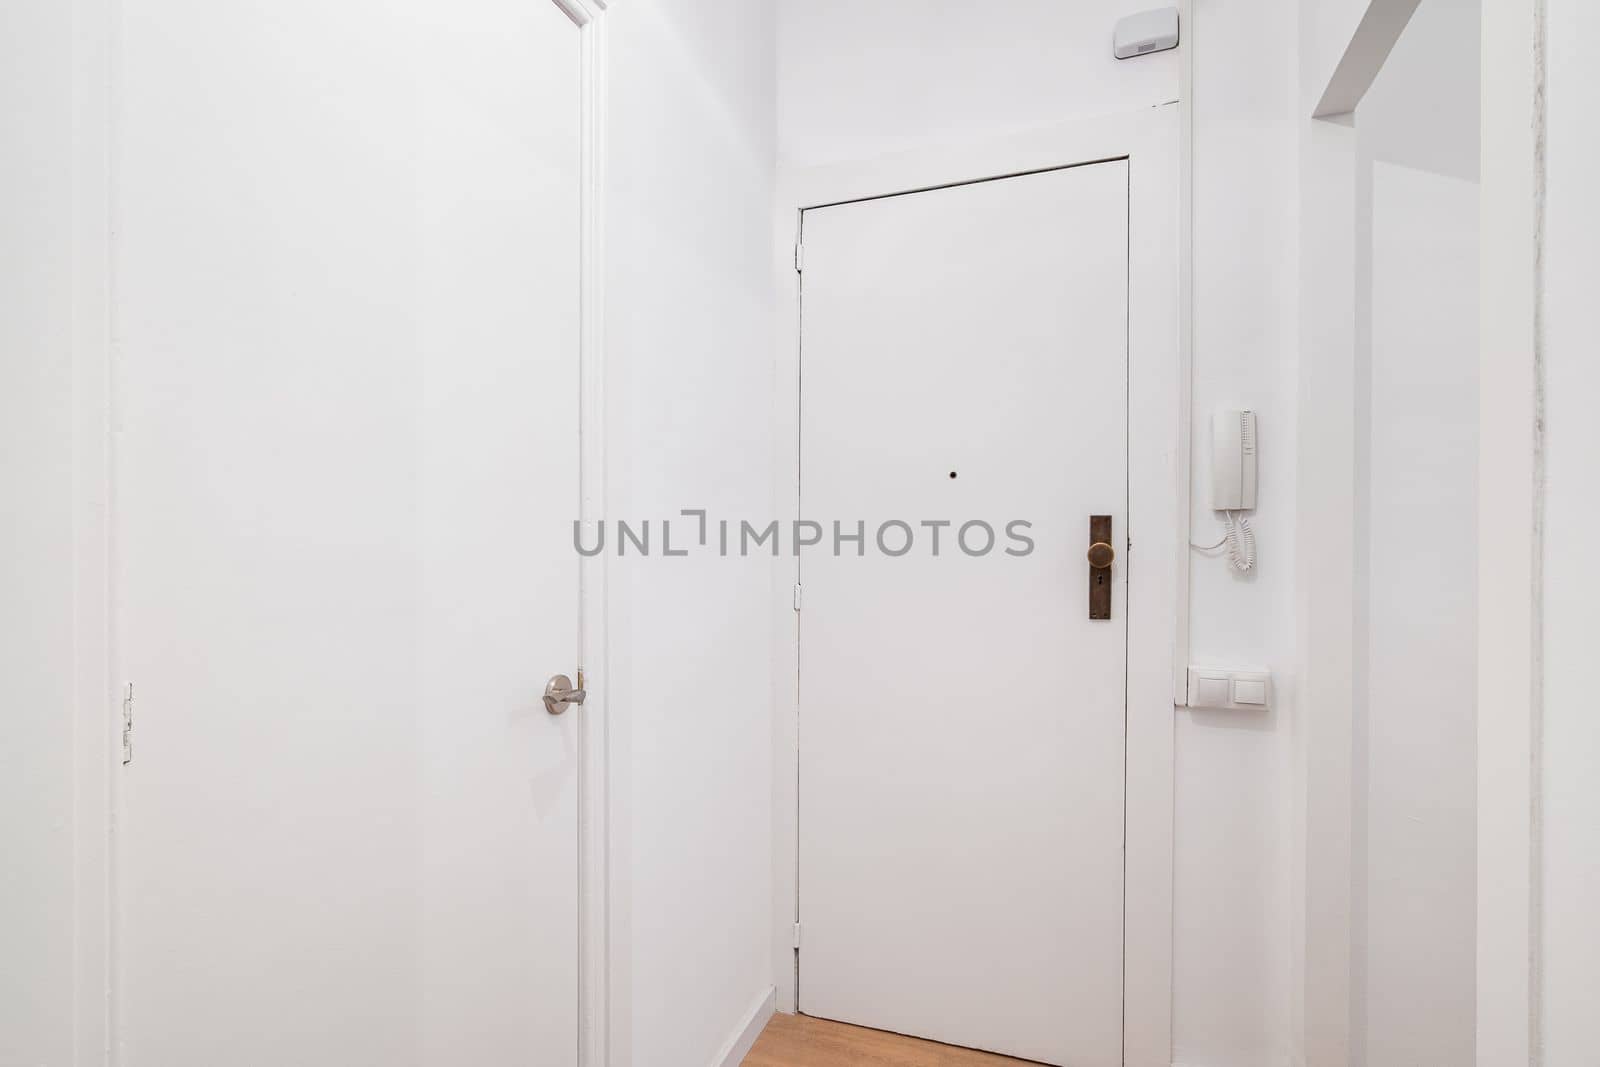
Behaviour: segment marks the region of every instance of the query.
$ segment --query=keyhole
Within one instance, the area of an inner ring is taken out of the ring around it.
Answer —
[[[1095,577],[1096,583],[1098,585],[1103,585],[1104,579],[1104,575],[1098,572]]]

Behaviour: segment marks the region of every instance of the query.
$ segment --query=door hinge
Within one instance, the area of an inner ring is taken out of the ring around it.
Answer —
[[[793,935],[792,939],[794,948],[798,950],[801,944],[801,925],[798,921],[793,924]]]
[[[133,724],[133,683],[126,683],[122,704],[122,733],[121,737],[122,761],[124,765],[131,763],[133,752],[132,740]]]
[[[797,273],[803,271],[803,244],[798,242],[794,245],[794,267]]]
[[[795,583],[793,587],[793,611],[798,612],[802,611],[802,588],[799,583]]]

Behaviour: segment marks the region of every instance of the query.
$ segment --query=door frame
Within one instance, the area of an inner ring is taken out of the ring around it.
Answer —
[[[123,687],[115,638],[116,587],[115,500],[117,405],[113,254],[115,170],[114,145],[120,65],[115,28],[125,0],[71,0],[75,41],[70,74],[73,84],[72,211],[72,433],[74,769],[73,1029],[76,1067],[122,1063],[117,974],[119,840],[115,831],[123,813],[121,745]],[[577,1061],[580,1067],[607,1067],[626,1024],[611,1009],[627,941],[609,909],[611,877],[612,736],[607,648],[607,561],[603,554],[579,558],[578,665],[590,694],[578,715],[578,858]],[[556,5],[578,28],[580,53],[580,200],[579,479],[578,520],[592,531],[606,507],[605,217],[609,11],[618,0],[528,0]]]
[[[627,973],[611,966],[612,953],[627,949],[626,941],[614,936],[609,908],[611,869],[611,748],[607,629],[607,556],[579,556],[579,597],[578,686],[587,687],[588,697],[578,708],[578,859],[577,1062],[580,1067],[609,1067],[612,1047],[612,975]],[[588,539],[606,513],[605,292],[604,242],[608,82],[608,19],[603,17],[615,0],[552,0],[577,26],[580,37],[580,187],[579,494],[577,518]]]
[[[800,278],[795,258],[802,213],[810,208],[1078,165],[1126,159],[1129,169],[1128,500],[1130,532],[1138,529],[1139,579],[1128,586],[1124,911],[1124,1064],[1148,1067],[1171,1064],[1174,768],[1174,679],[1181,670],[1180,624],[1188,609],[1187,517],[1189,493],[1190,355],[1182,327],[1179,107],[1174,103],[1125,114],[1079,121],[1008,137],[780,174],[774,235],[778,312],[774,420],[778,440],[774,479],[775,517],[787,525],[799,517]],[[774,982],[779,1010],[797,1012],[798,835],[799,619],[795,606],[798,563],[792,555],[773,561],[774,693]]]

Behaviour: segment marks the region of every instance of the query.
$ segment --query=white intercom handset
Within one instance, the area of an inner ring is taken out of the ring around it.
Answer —
[[[1219,410],[1212,415],[1211,484],[1211,508],[1224,513],[1227,530],[1225,537],[1214,545],[1193,547],[1210,550],[1227,545],[1230,564],[1241,573],[1251,570],[1255,561],[1254,537],[1247,518],[1236,513],[1255,509],[1257,490],[1257,437],[1255,412],[1246,410]]]
[[[1256,501],[1257,473],[1256,438],[1256,417],[1253,411],[1224,410],[1214,413],[1212,420],[1212,509],[1222,511],[1254,510]]]

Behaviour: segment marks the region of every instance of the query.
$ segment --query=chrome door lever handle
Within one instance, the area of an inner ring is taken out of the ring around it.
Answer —
[[[562,714],[570,704],[584,704],[587,692],[582,688],[574,688],[570,678],[562,673],[552,677],[548,682],[543,695],[543,700],[548,712],[553,715]]]

